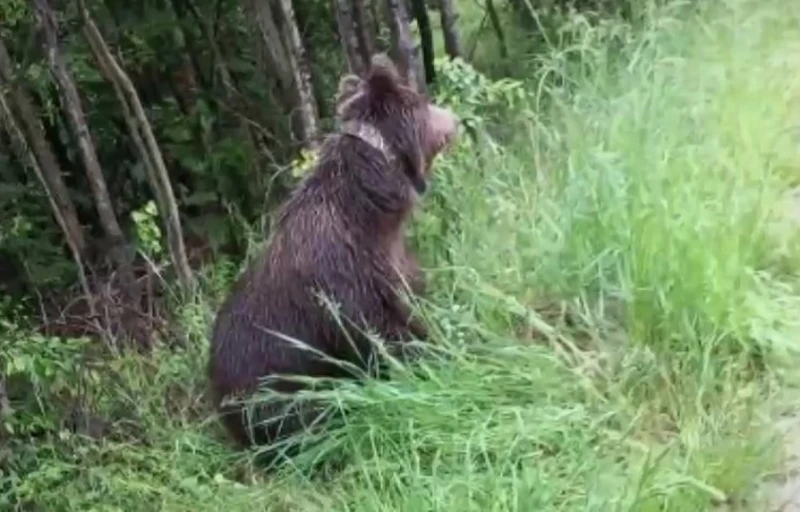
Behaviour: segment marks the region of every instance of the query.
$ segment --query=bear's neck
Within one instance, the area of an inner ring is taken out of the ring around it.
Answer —
[[[421,195],[425,192],[427,185],[422,177],[408,167],[407,162],[400,156],[375,125],[364,121],[352,120],[341,123],[339,130],[341,134],[352,137],[373,148],[382,154],[389,166],[400,168],[417,194]]]

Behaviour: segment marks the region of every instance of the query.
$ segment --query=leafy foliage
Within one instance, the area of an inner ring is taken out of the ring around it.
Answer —
[[[141,210],[132,212],[132,219],[136,226],[137,230],[137,239],[141,248],[146,254],[152,258],[159,258],[163,252],[163,248],[161,244],[161,231],[158,222],[158,213],[154,202],[150,201]]]

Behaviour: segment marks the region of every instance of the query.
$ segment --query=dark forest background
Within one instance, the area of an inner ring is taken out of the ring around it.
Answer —
[[[535,62],[535,50],[549,40],[568,13],[583,9],[590,15],[626,12],[626,2],[497,0],[409,0],[292,0],[37,1],[9,0],[0,7],[0,73],[2,128],[0,135],[0,289],[8,299],[37,298],[31,310],[49,324],[47,332],[107,334],[109,339],[131,339],[143,347],[150,344],[152,299],[160,293],[151,276],[155,273],[184,289],[193,287],[195,269],[221,256],[242,258],[249,240],[246,226],[267,225],[270,212],[296,181],[303,157],[331,127],[331,104],[340,76],[348,71],[362,74],[374,52],[388,52],[418,87],[433,94],[440,85],[436,59],[461,59],[489,77],[526,77]]]

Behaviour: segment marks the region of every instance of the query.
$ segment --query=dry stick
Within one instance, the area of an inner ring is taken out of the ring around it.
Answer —
[[[154,179],[152,187],[165,221],[170,252],[179,280],[184,289],[190,289],[195,281],[189,266],[182,234],[182,229],[177,206],[168,173],[162,156],[143,108],[134,87],[129,78],[113,57],[97,27],[91,18],[83,0],[78,0],[84,23],[84,31],[98,60],[104,63],[113,84],[119,95],[125,94],[120,100],[129,115],[132,109],[133,116],[126,116],[135,142],[142,153],[146,166],[149,164],[152,168],[151,174]],[[144,136],[143,142],[137,128],[137,123]],[[131,105],[125,104],[127,99]]]

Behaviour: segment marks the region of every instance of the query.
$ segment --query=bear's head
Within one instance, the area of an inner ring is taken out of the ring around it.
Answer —
[[[398,160],[418,193],[425,192],[432,162],[437,155],[451,145],[458,132],[458,119],[450,110],[432,104],[426,96],[418,92],[403,79],[390,59],[382,53],[372,57],[370,70],[364,79],[350,74],[341,79],[336,101],[337,109],[337,119],[344,131],[360,137],[375,146],[385,145],[387,150]]]

